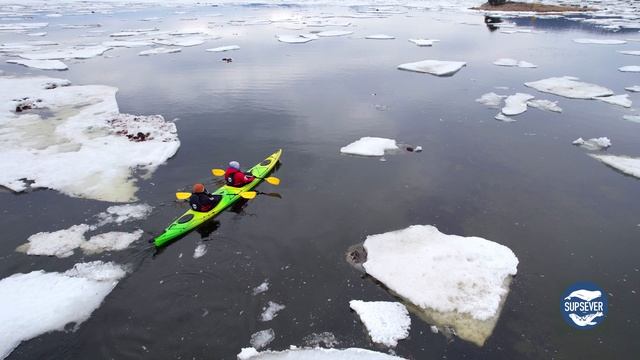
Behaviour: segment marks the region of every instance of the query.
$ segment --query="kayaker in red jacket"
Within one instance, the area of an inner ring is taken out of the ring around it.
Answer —
[[[195,211],[202,212],[207,212],[213,209],[220,201],[222,199],[222,195],[217,195],[211,194],[206,190],[204,184],[198,183],[193,186],[192,194],[189,200],[191,208]]]
[[[224,175],[226,184],[229,186],[237,187],[241,187],[253,181],[255,177],[251,175],[247,175],[240,170],[240,164],[236,161],[231,161]]]

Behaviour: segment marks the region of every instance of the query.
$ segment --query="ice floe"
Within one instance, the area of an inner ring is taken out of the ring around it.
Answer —
[[[195,46],[200,45],[204,43],[204,39],[199,37],[188,37],[186,38],[180,38],[158,39],[154,39],[153,42],[160,45],[170,46],[187,47]]]
[[[633,85],[635,86],[625,87],[625,90],[632,92],[640,92],[640,86],[638,85]]]
[[[199,244],[195,249],[194,251],[193,258],[197,259],[205,255],[207,251],[207,245],[205,244]]]
[[[277,37],[278,41],[286,43],[298,44],[299,43],[306,43],[310,41],[318,39],[318,36],[314,34],[300,34],[296,35],[277,35]]]
[[[348,145],[341,148],[339,152],[347,154],[366,156],[384,156],[385,151],[399,149],[395,140],[391,139],[375,137],[364,137]]]
[[[268,280],[266,280],[258,286],[254,288],[253,287],[252,293],[254,296],[264,292],[268,291],[269,287],[269,283]]]
[[[133,232],[112,232],[104,233],[93,236],[87,241],[80,244],[80,247],[85,254],[94,254],[101,253],[105,251],[119,251],[127,248],[134,242],[140,239],[143,234],[143,230],[137,230]]]
[[[542,99],[533,99],[535,100],[531,100],[527,101],[527,105],[538,109],[555,112],[560,113],[562,112],[562,108],[559,106],[557,101],[553,101]]]
[[[48,26],[48,22],[41,22],[37,23],[14,23],[0,24],[0,32],[5,31],[11,31],[15,30],[24,31],[29,30],[40,29]]]
[[[405,229],[369,236],[365,240],[366,261],[362,265],[366,272],[413,306],[418,314],[432,324],[453,327],[459,337],[481,345],[492,332],[507,294],[511,277],[517,273],[518,260],[512,251],[507,247],[479,237],[466,237],[442,234],[435,226],[415,225]]]
[[[625,120],[637,123],[640,123],[640,115],[624,115],[623,118]]]
[[[619,53],[627,55],[640,56],[640,50],[634,51],[628,51],[624,50],[622,51],[618,51]]]
[[[77,264],[71,269],[63,273],[55,272],[34,271],[26,274],[19,273],[0,280],[0,340],[0,359],[7,357],[21,342],[51,331],[64,330],[67,324],[74,323],[76,329],[83,322],[89,318],[93,311],[97,309],[106,297],[126,274],[126,268],[120,265],[97,261]]]
[[[408,41],[413,43],[418,46],[423,47],[433,46],[435,42],[439,42],[441,40],[433,39],[424,39],[421,38],[417,39],[409,39]]]
[[[532,82],[526,82],[525,85],[539,91],[574,99],[591,99],[598,97],[610,96],[614,94],[612,90],[598,85],[578,81],[579,78],[567,76],[562,77],[554,77]]]
[[[264,322],[269,321],[270,321],[277,316],[278,312],[284,309],[285,309],[285,305],[283,305],[270,301],[269,301],[267,306],[263,307],[263,311],[261,314],[259,319]]]
[[[8,63],[16,64],[38,69],[45,70],[67,70],[68,68],[66,64],[59,60],[32,60],[13,59],[5,61]]]
[[[154,55],[163,54],[176,53],[181,52],[181,48],[171,48],[157,47],[159,48],[155,48],[139,52],[138,55],[143,56]]]
[[[344,36],[349,35],[353,33],[352,31],[338,30],[331,30],[327,31],[322,31],[315,34],[321,37],[331,37]]]
[[[514,59],[508,58],[501,58],[497,60],[492,63],[499,66],[513,67],[530,68],[537,68],[537,65],[524,61],[519,61]]]
[[[395,39],[395,37],[390,35],[382,34],[372,34],[374,35],[369,35],[365,36],[365,39],[382,40],[391,40]]]
[[[358,314],[361,320],[366,327],[373,342],[382,344],[391,347],[396,347],[398,340],[408,337],[411,321],[408,311],[404,305],[397,302],[375,301],[367,302],[359,300],[351,300],[349,303],[351,308]]]
[[[165,121],[161,115],[139,116],[119,113],[115,96],[117,88],[99,85],[71,86],[68,80],[45,77],[14,77],[0,76],[0,151],[3,155],[0,159],[0,184],[14,191],[25,191],[28,187],[54,189],[71,196],[116,202],[134,201],[137,188],[134,173],[149,176],[160,165],[175,154],[180,144],[174,123]],[[35,112],[30,109],[47,109],[46,114]]]
[[[100,45],[96,45],[92,46],[78,46],[50,51],[44,52],[33,52],[17,54],[22,58],[32,60],[45,60],[68,59],[89,59],[100,55],[113,48]]]
[[[577,145],[588,150],[594,151],[609,148],[612,144],[609,138],[605,137],[598,138],[592,138],[585,141],[583,138],[578,138],[572,142],[573,145]]]
[[[111,41],[106,41],[102,43],[103,46],[112,47],[121,47],[132,48],[141,47],[152,46],[153,44],[152,42],[148,41],[136,41],[118,40],[115,40]]]
[[[592,39],[582,38],[580,39],[574,39],[574,42],[582,44],[591,44],[612,45],[618,45],[625,44],[628,42],[624,40],[608,39]]]
[[[206,51],[211,52],[223,52],[240,49],[240,46],[236,45],[230,45],[226,46],[223,46],[214,48],[206,49]]]
[[[119,225],[127,222],[141,220],[147,218],[151,213],[153,208],[147,204],[126,204],[124,205],[116,205],[108,207],[105,212],[100,213],[96,215],[99,220],[97,226],[101,226],[112,223]]]
[[[404,358],[364,349],[358,348],[338,349],[310,348],[297,348],[293,346],[291,349],[283,351],[267,351],[259,352],[253,348],[243,348],[237,356],[237,360],[291,360],[296,359],[319,360],[404,360]]]
[[[619,95],[603,97],[597,97],[593,98],[610,104],[617,105],[624,107],[629,108],[632,106],[632,102],[628,94],[622,94],[624,95]]]
[[[402,64],[398,66],[398,69],[423,73],[427,73],[438,76],[451,76],[458,72],[458,71],[467,64],[465,62],[453,61],[427,60],[422,61]]]
[[[47,35],[47,32],[34,32],[30,33],[25,34],[28,36],[35,37],[39,37]]]
[[[505,115],[501,113],[499,113],[493,117],[498,121],[507,122],[515,122],[516,120]]]
[[[275,339],[275,333],[273,329],[265,329],[267,330],[262,330],[252,334],[250,339],[250,343],[253,348],[258,350],[266,346]]]
[[[491,93],[486,93],[484,94],[479,98],[475,100],[477,102],[487,106],[497,108],[501,103],[503,99],[507,97],[508,96],[503,95],[499,95],[493,92],[489,92]]]
[[[524,93],[517,93],[514,95],[508,96],[505,101],[505,105],[501,111],[504,115],[510,116],[519,115],[527,110],[527,102],[535,97],[531,95]]]
[[[636,65],[633,65],[629,66],[625,66],[618,68],[619,71],[624,72],[640,72],[640,66]]]
[[[625,156],[608,155],[588,154],[592,157],[617,170],[625,174],[640,178],[640,158],[636,158]]]

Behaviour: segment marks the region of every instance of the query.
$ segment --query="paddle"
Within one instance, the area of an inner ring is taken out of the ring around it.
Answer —
[[[226,193],[223,195],[240,195],[242,198],[247,199],[252,199],[256,197],[257,193],[254,191],[247,191],[249,192],[233,193]],[[176,194],[176,198],[180,200],[186,200],[190,198],[192,194],[193,193],[185,192],[177,192]]]
[[[269,183],[270,184],[275,185],[279,185],[280,183],[280,179],[276,177],[265,177],[267,178],[254,176],[255,178],[262,179]],[[214,176],[224,176],[225,172],[224,170],[220,169],[212,169],[211,171]]]

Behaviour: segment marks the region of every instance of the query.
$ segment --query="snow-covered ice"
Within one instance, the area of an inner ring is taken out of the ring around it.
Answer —
[[[266,280],[258,286],[254,288],[253,287],[252,293],[254,296],[264,292],[268,291],[269,287],[269,283],[268,280]]]
[[[492,63],[499,66],[511,67],[532,68],[537,68],[537,65],[530,63],[530,62],[508,58],[501,58],[497,60]]]
[[[612,90],[598,85],[578,81],[579,78],[567,76],[562,77],[554,77],[532,82],[526,82],[525,85],[539,91],[574,99],[592,99],[596,97],[606,96],[610,96],[614,94]]]
[[[535,97],[531,95],[524,93],[517,93],[514,95],[508,96],[505,101],[505,105],[501,111],[504,115],[510,116],[519,115],[527,110],[527,102]]]
[[[625,44],[628,42],[624,40],[610,39],[594,39],[582,38],[580,39],[574,39],[574,42],[582,44],[591,44],[612,45],[618,45]]]
[[[433,46],[435,42],[441,41],[437,39],[424,39],[420,38],[418,39],[409,39],[408,41],[413,43],[418,46],[422,47]]]
[[[25,274],[19,273],[0,280],[0,340],[0,359],[7,357],[21,342],[51,331],[63,330],[67,324],[74,323],[77,329],[83,321],[88,319],[93,311],[97,309],[106,297],[126,274],[125,267],[112,263],[104,263],[100,261],[76,264],[72,269],[62,273],[54,272],[47,273],[42,270],[35,271]]]
[[[260,316],[260,320],[265,322],[271,320],[276,317],[278,312],[284,309],[285,309],[285,305],[283,305],[270,301],[269,301],[267,306],[263,307],[263,311]]]
[[[206,49],[206,51],[211,52],[224,52],[226,51],[237,50],[241,48],[237,45],[229,45],[227,46],[223,46],[214,48]]]
[[[176,53],[181,52],[181,48],[171,48],[157,47],[159,48],[155,48],[139,52],[138,55],[142,56],[153,55],[161,54]]]
[[[66,64],[59,60],[37,60],[15,59],[6,60],[7,63],[16,64],[38,69],[45,70],[67,70],[68,68]]]
[[[48,26],[48,22],[40,22],[38,23],[14,23],[0,24],[0,31],[23,30],[29,30],[40,29]]]
[[[624,115],[623,118],[625,120],[637,123],[640,123],[640,115]]]
[[[286,43],[298,44],[299,43],[305,43],[314,40],[318,39],[318,36],[314,34],[310,34],[306,33],[305,34],[291,35],[277,35],[277,37],[278,41]]]
[[[510,278],[517,273],[518,260],[512,251],[507,247],[479,237],[466,237],[442,234],[435,226],[425,225],[415,225],[404,229],[381,234],[367,236],[364,245],[368,258],[362,265],[367,273],[382,283],[393,292],[418,308],[423,316],[432,320],[432,324],[452,326],[459,337],[481,345],[491,333],[499,315],[501,306],[508,292]]]
[[[514,122],[518,121],[514,119],[504,115],[503,113],[499,113],[493,117],[497,120],[499,121],[506,122]]]
[[[427,73],[438,76],[451,76],[458,72],[458,71],[467,64],[465,62],[453,61],[427,60],[422,61],[402,64],[398,66],[398,69],[412,71],[416,72]]]
[[[628,66],[625,66],[618,68],[619,71],[624,72],[640,72],[640,66],[636,65],[632,65]]]
[[[126,222],[141,220],[147,218],[151,213],[153,208],[147,204],[141,203],[139,204],[134,204],[116,205],[108,207],[105,212],[100,213],[96,215],[99,221],[96,226],[102,226],[106,224],[113,223],[120,225]]]
[[[133,48],[151,46],[154,44],[150,41],[138,41],[118,40],[114,40],[112,41],[106,41],[102,43],[103,46],[112,47],[120,47]]]
[[[552,101],[544,99],[535,99],[527,101],[527,105],[536,108],[543,110],[555,112],[560,113],[562,112],[562,108],[559,106],[557,101]]]
[[[382,40],[391,40],[395,39],[395,37],[390,35],[384,34],[372,34],[374,35],[369,35],[365,36],[365,39]]]
[[[275,333],[273,329],[265,329],[267,330],[262,330],[255,333],[251,335],[250,342],[251,346],[255,349],[259,350],[266,346],[271,342],[272,342],[275,337]]]
[[[17,250],[22,251],[29,255],[34,255],[55,256],[61,258],[73,255],[73,251],[85,242],[85,233],[91,230],[91,226],[86,224],[74,225],[69,228],[52,232],[40,232],[30,236],[27,244],[21,245]]]
[[[296,359],[301,360],[392,360],[405,360],[404,358],[364,349],[358,348],[339,349],[309,348],[300,348],[292,347],[291,349],[283,351],[267,351],[259,352],[253,348],[243,348],[237,356],[237,360],[292,360]]]
[[[632,102],[628,94],[622,94],[624,95],[619,95],[603,97],[595,97],[595,99],[605,102],[610,104],[617,105],[627,108],[629,108],[632,106]]]
[[[577,145],[588,150],[594,151],[599,150],[605,149],[611,146],[612,144],[609,138],[605,137],[598,138],[592,138],[585,141],[583,138],[578,138],[572,142],[573,145]]]
[[[43,52],[30,52],[18,54],[22,58],[30,60],[39,60],[84,59],[89,59],[100,55],[113,48],[100,45],[96,45],[92,46],[77,46],[49,51]]]
[[[635,85],[633,86],[625,87],[625,90],[632,92],[640,92],[640,85]]]
[[[588,155],[619,171],[625,174],[640,178],[640,158],[635,158],[626,156],[606,155],[590,154]]]
[[[507,97],[508,96],[503,95],[499,95],[493,92],[489,92],[491,93],[486,93],[484,94],[479,98],[475,100],[477,102],[487,106],[497,108],[501,104],[503,99]]]
[[[625,50],[621,50],[623,51],[618,51],[619,53],[627,55],[640,56],[640,51],[638,50],[633,51]]]
[[[87,241],[80,244],[80,247],[85,254],[94,254],[101,253],[105,251],[119,251],[128,248],[130,244],[140,239],[143,234],[143,230],[137,230],[131,233],[125,232],[112,232],[104,233],[93,236]]]
[[[408,337],[411,321],[408,311],[404,305],[397,302],[375,301],[367,302],[359,300],[351,300],[349,303],[351,308],[357,313],[366,327],[373,342],[382,344],[391,347],[396,347],[398,340]]]
[[[159,39],[154,39],[153,42],[160,45],[171,46],[184,47],[188,47],[200,45],[204,43],[204,39],[200,37],[179,37],[175,38]]]
[[[199,244],[194,250],[193,258],[197,259],[205,255],[207,251],[207,245],[205,244]]]
[[[352,31],[338,30],[328,30],[330,31],[325,31],[319,32],[315,35],[317,35],[321,37],[331,37],[344,36],[349,35],[353,33]]]
[[[115,95],[118,88],[100,85],[70,86],[68,80],[45,77],[16,77],[0,76],[0,151],[3,155],[0,159],[0,184],[18,192],[30,188],[50,188],[71,196],[116,202],[134,201],[137,188],[134,173],[150,176],[156,168],[176,153],[179,146],[175,125],[159,115],[137,116],[119,113]],[[29,111],[34,108],[48,110],[45,114]]]
[[[384,156],[385,151],[399,149],[395,140],[391,139],[375,137],[362,137],[362,138],[340,149],[340,153],[365,156]]]

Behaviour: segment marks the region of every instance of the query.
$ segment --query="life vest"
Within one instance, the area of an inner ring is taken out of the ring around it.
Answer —
[[[228,168],[225,173],[225,181],[228,186],[237,187],[241,187],[252,181],[253,181],[253,177],[248,178],[243,172],[234,168]]]
[[[207,212],[211,210],[218,204],[222,197],[219,195],[214,195],[202,193],[195,193],[191,195],[189,200],[191,208],[195,211],[202,212]]]

